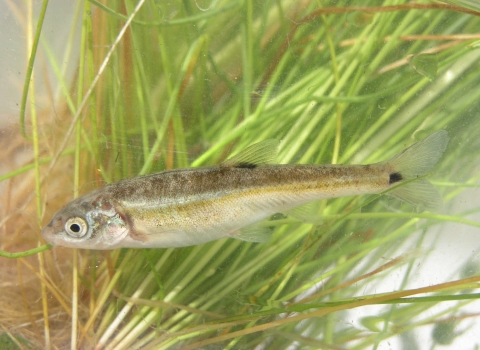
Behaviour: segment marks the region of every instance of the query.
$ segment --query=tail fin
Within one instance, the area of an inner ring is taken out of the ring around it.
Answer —
[[[411,180],[426,174],[433,168],[446,149],[449,139],[447,131],[441,130],[430,135],[424,139],[414,144],[386,162],[394,171],[390,176],[392,185],[400,181]],[[388,193],[389,194],[414,205],[420,210],[425,209],[431,211],[438,211],[442,206],[442,198],[434,186],[427,179],[419,179],[398,187]]]

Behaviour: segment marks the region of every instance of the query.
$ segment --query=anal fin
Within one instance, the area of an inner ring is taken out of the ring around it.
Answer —
[[[262,243],[268,242],[271,238],[273,231],[270,227],[266,226],[263,222],[259,222],[254,224],[250,225],[232,233],[231,236],[233,238],[249,242]]]
[[[320,214],[321,210],[320,206],[322,202],[320,201],[313,201],[315,202],[310,202],[296,207],[285,212],[285,214],[303,222],[319,224],[323,222]]]

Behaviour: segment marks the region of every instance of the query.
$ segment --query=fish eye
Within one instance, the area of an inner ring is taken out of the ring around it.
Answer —
[[[76,238],[80,238],[86,235],[88,228],[87,222],[82,218],[78,217],[73,217],[69,219],[66,222],[64,227],[66,232],[71,236]]]

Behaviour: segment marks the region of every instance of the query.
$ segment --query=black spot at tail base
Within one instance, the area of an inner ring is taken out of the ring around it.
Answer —
[[[399,182],[402,180],[403,180],[403,176],[400,173],[396,172],[395,173],[391,173],[389,179],[389,183],[392,184]]]

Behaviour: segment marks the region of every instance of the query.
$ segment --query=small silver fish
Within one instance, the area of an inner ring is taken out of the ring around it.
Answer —
[[[278,142],[270,140],[254,144],[219,166],[173,170],[124,180],[104,186],[72,201],[56,213],[50,223],[43,229],[42,234],[46,241],[52,245],[86,249],[145,248],[161,248],[191,246],[226,237],[255,242],[262,242],[268,240],[268,229],[255,224],[276,213],[285,212],[313,201],[329,198],[366,194],[377,194],[403,183],[387,193],[421,208],[433,211],[440,207],[442,200],[436,189],[425,179],[411,180],[424,175],[431,170],[446,149],[449,139],[446,131],[442,130],[434,133],[385,162],[368,165],[268,165],[275,159]]]

